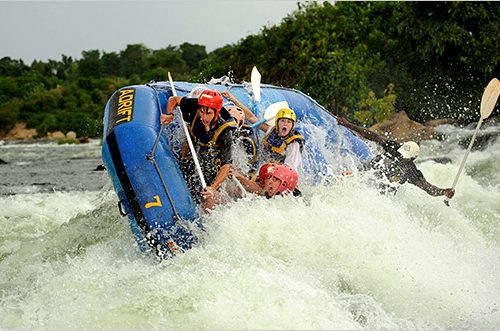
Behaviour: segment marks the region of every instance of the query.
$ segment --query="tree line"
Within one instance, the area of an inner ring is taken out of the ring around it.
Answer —
[[[497,49],[500,39],[497,27],[500,20],[500,5],[495,2],[355,2],[319,3],[313,2],[306,5],[298,4],[298,9],[277,25],[262,28],[260,33],[241,39],[238,43],[225,46],[208,53],[203,45],[185,43],[153,51],[140,44],[128,45],[124,51],[107,53],[96,50],[83,51],[81,60],[62,55],[61,61],[35,61],[30,65],[8,57],[0,58],[0,131],[7,132],[17,121],[24,121],[41,135],[54,130],[75,131],[81,136],[97,137],[102,133],[102,116],[107,99],[119,87],[156,80],[166,80],[167,72],[171,71],[176,80],[202,82],[229,74],[235,82],[249,80],[249,73],[254,65],[258,67],[265,83],[296,88],[310,95],[334,114],[344,116],[364,125],[371,125],[386,118],[395,111],[405,110],[412,119],[422,122],[433,118],[450,117],[466,122],[477,120],[481,94],[488,81],[499,74],[500,53]]]
[[[153,79],[165,79],[169,70],[179,79],[191,79],[196,76],[197,65],[201,59],[206,58],[207,54],[204,46],[185,43],[177,47],[171,46],[158,50],[151,50],[140,44],[128,45],[125,50],[118,53],[113,52],[109,53],[97,50],[83,51],[81,59],[77,60],[62,54],[62,61],[49,60],[48,62],[35,61],[29,66],[24,64],[22,60],[16,60],[6,57],[0,59],[0,131],[7,132],[19,121],[26,122],[29,128],[36,128],[40,137],[50,131],[61,130],[65,132],[73,130],[80,136],[96,137],[102,133],[102,120],[105,104],[113,92],[120,87],[133,84],[141,84]]]

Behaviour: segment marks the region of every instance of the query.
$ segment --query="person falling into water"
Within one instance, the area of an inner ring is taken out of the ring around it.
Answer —
[[[351,123],[346,119],[342,117],[337,117],[337,123],[358,133],[364,138],[376,142],[384,149],[384,153],[376,156],[370,161],[370,167],[375,170],[379,176],[383,176],[388,179],[391,184],[389,190],[394,192],[397,191],[398,186],[407,182],[413,184],[426,192],[432,196],[445,196],[450,199],[454,196],[455,192],[454,188],[440,188],[429,183],[425,178],[422,172],[418,170],[414,162],[419,153],[420,149],[418,145],[412,141],[401,143],[391,140],[387,140],[375,133],[367,129],[355,125]]]

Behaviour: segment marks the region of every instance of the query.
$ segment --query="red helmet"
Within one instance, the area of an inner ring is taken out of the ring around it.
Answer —
[[[259,171],[259,177],[258,175],[259,180],[259,184],[263,187],[265,183],[265,181],[271,174],[270,175],[273,166],[274,167],[278,165],[274,163],[267,163],[263,165],[262,165]],[[271,167],[271,169],[268,168]]]
[[[259,183],[263,186],[266,179],[270,177],[274,177],[281,180],[281,184],[277,190],[282,194],[287,191],[292,191],[296,188],[298,181],[298,174],[296,170],[289,166],[285,164],[280,165],[272,163],[268,163],[263,165],[259,171]]]
[[[216,110],[214,119],[217,119],[220,113],[223,103],[223,99],[221,95],[218,91],[212,90],[205,90],[199,95],[198,100],[198,105],[201,106],[205,106],[209,108],[212,108]]]

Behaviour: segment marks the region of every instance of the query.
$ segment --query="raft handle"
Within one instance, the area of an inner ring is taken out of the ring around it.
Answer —
[[[121,216],[125,216],[129,214],[128,210],[126,213],[125,208],[125,207],[123,203],[124,203],[125,200],[120,200],[118,203],[118,208],[121,215]]]

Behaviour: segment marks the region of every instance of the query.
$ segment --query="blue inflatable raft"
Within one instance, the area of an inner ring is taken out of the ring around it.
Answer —
[[[105,108],[103,137],[102,158],[119,199],[119,208],[122,215],[128,215],[132,231],[142,250],[150,249],[162,258],[190,248],[196,241],[196,231],[200,229],[198,208],[185,181],[177,160],[182,142],[182,134],[179,130],[179,115],[171,125],[162,129],[159,120],[160,114],[165,112],[167,100],[173,94],[168,81],[124,87],[118,90],[110,97]],[[304,172],[300,182],[313,184],[340,171],[351,169],[354,163],[370,159],[373,155],[365,143],[346,129],[338,126],[334,117],[310,97],[296,90],[268,85],[261,85],[261,103],[255,102],[249,85],[201,85],[178,81],[174,85],[179,96],[188,95],[191,91],[207,88],[223,91],[231,87],[231,93],[261,118],[267,106],[277,102],[285,101],[297,114],[297,127],[304,134],[306,141],[303,157]]]

